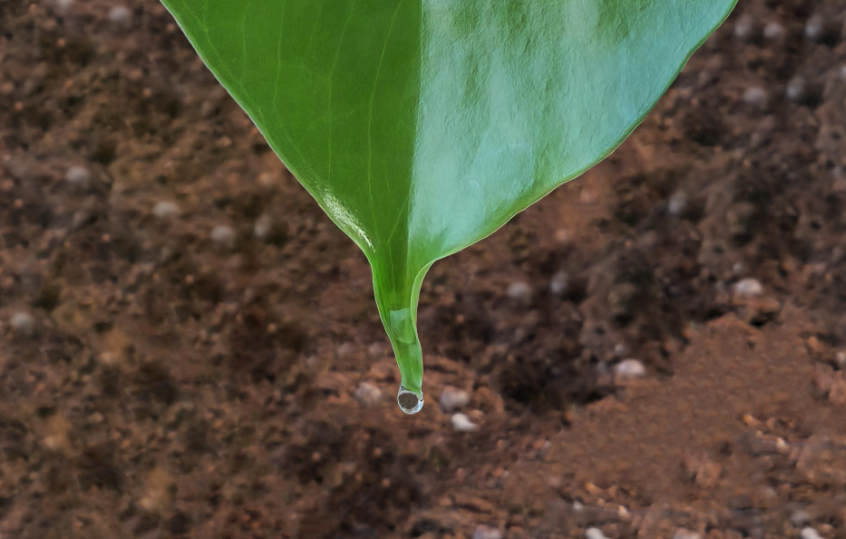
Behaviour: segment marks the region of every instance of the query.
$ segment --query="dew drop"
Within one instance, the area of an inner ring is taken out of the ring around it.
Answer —
[[[422,392],[414,392],[401,385],[398,394],[397,401],[400,408],[405,414],[417,414],[423,407],[424,402]]]

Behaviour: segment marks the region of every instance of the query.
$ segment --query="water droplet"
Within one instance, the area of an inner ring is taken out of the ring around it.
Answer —
[[[414,392],[401,385],[398,394],[397,401],[400,408],[405,414],[415,414],[423,408],[424,401],[422,392]]]

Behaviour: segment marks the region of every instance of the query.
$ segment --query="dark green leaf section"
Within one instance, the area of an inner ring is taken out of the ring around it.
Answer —
[[[380,1],[302,0],[168,0],[164,1],[210,69],[255,122],[278,155],[334,221],[357,243],[371,261],[380,312],[399,356],[408,359],[400,364],[408,387],[419,391],[422,374],[422,357],[409,302],[417,269],[408,268],[409,239],[407,218],[411,202],[413,161],[420,87],[421,5],[417,0]]]
[[[616,148],[656,103],[692,53],[730,12],[736,0],[163,0],[209,67],[256,123],[276,152],[336,223],[363,249],[373,268],[375,293],[380,313],[393,345],[406,387],[419,394],[422,382],[422,355],[416,331],[417,299],[423,276],[433,262],[478,241],[557,186],[581,174]]]

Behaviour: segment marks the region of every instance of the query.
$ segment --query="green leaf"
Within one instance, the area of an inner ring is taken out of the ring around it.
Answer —
[[[422,279],[432,263],[489,235],[515,215],[563,183],[581,174],[615,149],[651,109],[683,67],[690,55],[729,14],[736,0],[163,0],[209,68],[256,123],[274,150],[337,225],[357,243],[371,263],[378,309],[394,348],[406,390],[399,403],[408,412],[422,407],[422,353],[416,330],[417,303]]]

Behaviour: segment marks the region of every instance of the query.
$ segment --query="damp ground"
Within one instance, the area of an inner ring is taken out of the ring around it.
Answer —
[[[5,1],[0,12],[0,535],[18,538],[308,538],[401,537],[489,539],[621,538],[846,538],[846,76],[843,2],[741,0],[738,11],[697,55],[651,116],[617,152],[588,175],[561,188],[485,241],[432,267],[422,290],[418,320],[426,357],[425,409],[408,417],[397,408],[398,373],[374,305],[367,261],[288,174],[245,116],[206,71],[163,8],[154,1]]]

